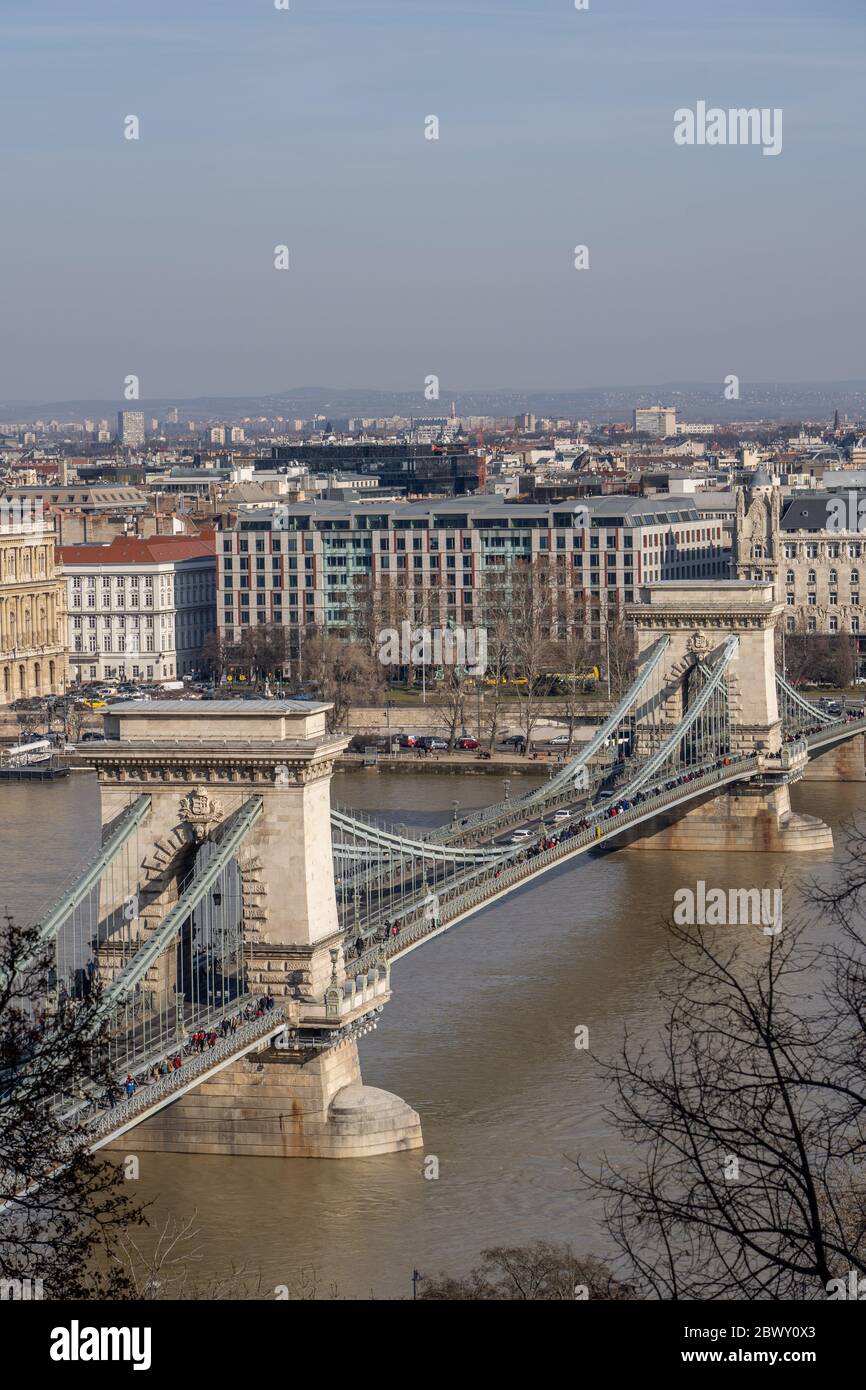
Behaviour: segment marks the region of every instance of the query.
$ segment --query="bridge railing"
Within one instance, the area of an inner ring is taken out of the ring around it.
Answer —
[[[595,812],[587,828],[576,832],[572,827],[558,833],[558,839],[552,848],[530,854],[524,851],[520,859],[494,872],[474,873],[474,883],[452,884],[438,892],[438,913],[432,917],[424,900],[405,913],[390,916],[368,925],[368,930],[398,927],[397,935],[390,935],[355,959],[347,957],[347,971],[361,973],[383,955],[387,959],[394,957],[419,940],[440,930],[452,921],[559,860],[620,834],[629,825],[643,820],[668,806],[757,769],[760,759],[752,755],[731,761],[700,776],[678,780],[677,785],[654,796],[643,795],[639,802],[611,817],[604,811]]]
[[[205,1074],[217,1064],[230,1058],[285,1022],[285,1013],[282,1007],[276,1006],[261,1016],[239,1026],[234,1032],[219,1040],[213,1047],[184,1060],[181,1067],[137,1089],[135,1093],[102,1112],[88,1127],[91,1134],[96,1140],[122,1127],[134,1118],[157,1103],[188,1085],[190,1081]]]

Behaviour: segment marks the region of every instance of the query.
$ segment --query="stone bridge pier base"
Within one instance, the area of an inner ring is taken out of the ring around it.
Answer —
[[[807,781],[826,781],[861,782],[866,781],[866,735],[856,735],[827,752],[816,757],[809,762],[804,775]]]
[[[356,1041],[349,1040],[329,1050],[309,1055],[283,1052],[270,1045],[231,1064],[137,1127],[133,1137],[125,1136],[109,1147],[148,1151],[290,1158],[364,1158],[419,1148],[423,1144],[419,1115],[399,1098],[378,1088],[362,1085]]]
[[[819,819],[792,811],[788,784],[773,787],[733,786],[709,799],[686,810],[650,823],[650,829],[629,847],[640,850],[795,852],[831,851],[833,847],[832,829]]]

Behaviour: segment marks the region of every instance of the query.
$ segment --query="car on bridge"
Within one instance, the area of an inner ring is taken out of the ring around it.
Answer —
[[[528,828],[521,828],[514,831],[510,839],[509,843],[514,844],[524,844],[533,837],[533,831]]]

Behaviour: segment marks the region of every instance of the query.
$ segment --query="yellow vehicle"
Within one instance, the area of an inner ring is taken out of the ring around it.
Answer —
[[[600,678],[600,672],[598,666],[594,666],[582,672],[555,673],[551,673],[551,679],[578,684],[593,681],[598,681]]]
[[[82,701],[84,707],[92,709],[107,708],[107,701],[100,699],[94,698],[92,699],[86,699]]]

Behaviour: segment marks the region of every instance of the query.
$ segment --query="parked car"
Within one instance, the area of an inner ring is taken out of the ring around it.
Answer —
[[[415,748],[417,741],[417,736],[410,734],[403,734],[399,740],[401,748]]]
[[[525,752],[526,748],[526,737],[520,734],[516,734],[507,737],[502,740],[505,747],[512,747],[519,752]]]
[[[551,745],[560,746],[566,746],[569,742],[569,735],[565,734],[559,734],[552,737],[549,741]]]
[[[470,736],[462,736],[457,740],[456,747],[462,750],[476,750],[480,748],[480,744],[478,740]]]
[[[415,746],[421,748],[425,751],[445,751],[448,747],[447,741],[437,736],[424,736],[416,740]]]

